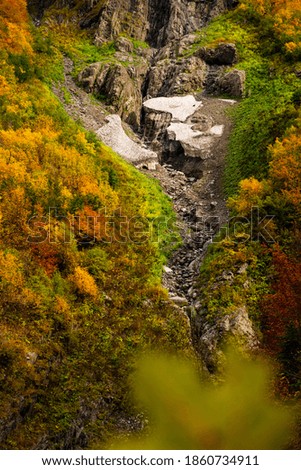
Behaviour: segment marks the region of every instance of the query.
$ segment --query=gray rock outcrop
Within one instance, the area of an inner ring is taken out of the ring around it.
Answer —
[[[131,65],[124,65],[121,63],[115,63],[101,62],[92,64],[85,68],[79,75],[78,80],[80,85],[89,93],[93,93],[98,97],[104,97],[106,104],[112,106],[112,110],[120,115],[124,121],[136,128],[139,126],[142,101],[141,87],[147,70],[147,61],[140,60],[140,65],[129,64]],[[123,48],[129,47],[129,41],[121,43]]]
[[[193,92],[202,90],[206,79],[207,71],[207,67],[204,61],[197,57],[192,56],[188,58],[174,59],[164,59],[156,61],[150,69],[147,79],[147,97],[168,96],[188,94]]]
[[[223,357],[223,348],[225,343],[231,340],[242,347],[245,350],[253,351],[258,348],[260,343],[257,333],[251,320],[250,320],[246,306],[242,306],[234,308],[232,313],[215,319],[214,324],[206,322],[202,318],[197,316],[192,319],[192,330],[194,333],[194,343],[196,348],[202,359],[204,364],[210,372],[214,372],[218,368],[220,359]]]
[[[233,7],[237,4],[237,0],[210,0],[205,2],[198,0],[164,0],[145,0],[144,2],[140,0],[107,0],[107,7],[112,12],[111,4],[115,6],[113,13],[117,16],[122,15],[123,5],[127,4],[127,9],[130,13],[121,24],[126,32],[148,42],[154,47],[161,47],[194,31],[204,25],[207,21]],[[98,34],[102,30],[98,28]]]
[[[174,40],[178,40],[185,35],[201,27],[205,21],[223,12],[233,5],[234,2],[230,0],[212,0],[206,3],[196,0],[166,0],[163,2],[160,0],[107,0],[98,14],[98,24],[95,38],[97,43],[107,40],[113,40],[121,33],[125,33],[129,35],[148,42],[152,47],[161,47],[169,43]]]
[[[134,47],[132,42],[130,40],[125,37],[121,36],[119,36],[115,41],[115,47],[118,52],[125,53],[131,53],[134,51]]]
[[[208,94],[217,95],[227,95],[234,98],[241,98],[244,96],[245,88],[246,76],[246,72],[243,70],[234,69],[234,70],[227,71],[227,68],[218,66],[214,66],[210,67],[206,80],[205,89]]]
[[[95,32],[95,41],[97,45],[115,39],[122,33],[140,40],[147,41],[152,47],[161,47],[172,41],[177,40],[204,25],[208,20],[234,6],[237,2],[233,0],[210,0],[205,2],[198,0],[85,0],[78,1],[73,0],[28,0],[29,12],[36,18],[41,18],[46,8],[53,7],[49,14],[58,22],[78,22],[82,28],[93,28]]]

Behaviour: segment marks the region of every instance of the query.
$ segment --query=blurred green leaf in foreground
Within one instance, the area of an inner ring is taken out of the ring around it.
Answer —
[[[293,407],[277,403],[271,396],[271,379],[269,369],[262,361],[244,359],[233,354],[229,355],[223,380],[219,385],[200,380],[198,373],[190,364],[177,358],[161,355],[151,354],[140,361],[134,382],[136,400],[149,417],[150,425],[143,437],[131,439],[126,442],[115,444],[115,448],[138,449],[213,449],[217,450],[268,449],[274,450],[286,448],[293,426]]]

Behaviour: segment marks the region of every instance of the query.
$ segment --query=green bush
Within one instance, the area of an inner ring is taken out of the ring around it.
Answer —
[[[14,66],[15,71],[15,75],[20,83],[22,83],[28,80],[34,76],[34,67],[32,61],[28,55],[24,54],[10,54],[9,59],[9,63]]]

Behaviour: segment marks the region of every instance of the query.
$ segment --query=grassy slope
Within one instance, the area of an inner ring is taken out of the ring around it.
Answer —
[[[277,171],[281,174],[281,166],[277,162],[277,147],[273,145],[277,139],[285,138],[288,146],[291,138],[299,135],[300,96],[301,84],[295,73],[299,66],[298,56],[287,53],[273,26],[273,21],[250,13],[245,9],[239,9],[216,19],[202,32],[192,50],[204,45],[213,46],[222,41],[234,42],[238,49],[239,61],[235,68],[246,70],[247,74],[245,96],[233,113],[235,126],[230,141],[224,183],[225,193],[229,197],[229,206],[234,220],[218,236],[215,243],[210,247],[200,275],[200,298],[203,306],[202,313],[206,319],[214,323],[217,317],[234,312],[237,307],[247,304],[249,313],[261,332],[266,343],[266,331],[263,322],[263,310],[275,295],[288,306],[288,294],[293,305],[297,305],[300,287],[295,280],[287,281],[288,286],[277,284],[277,278],[280,274],[274,264],[279,250],[291,259],[298,261],[298,231],[300,227],[300,208],[296,194],[299,179],[298,160],[299,146],[291,147],[286,156],[282,151],[283,173],[286,174],[285,158],[295,173],[294,196],[289,193],[292,184],[284,176],[275,180],[275,170],[271,171],[277,165]],[[296,359],[300,345],[300,330],[295,330],[298,321],[289,317],[283,322],[293,328],[295,341],[287,340],[285,327],[279,334],[276,318],[268,320],[274,329],[269,331],[269,335],[279,338],[276,353],[285,367],[282,371],[288,381],[293,390],[299,389],[300,383]],[[251,226],[251,206],[257,206],[260,210],[260,219],[266,215],[275,215],[274,221],[267,229],[276,243],[271,243],[259,234],[261,227]],[[293,315],[285,306],[278,304],[276,309],[284,315]],[[297,271],[298,267],[291,262],[291,272]],[[229,283],[229,273],[235,275]],[[282,276],[288,279],[289,271]],[[288,187],[288,195],[283,191]]]
[[[239,182],[243,179],[252,176],[261,177],[266,176],[268,169],[268,160],[267,151],[268,145],[274,142],[276,137],[280,138],[296,117],[297,113],[294,100],[300,87],[300,82],[294,73],[296,65],[288,63],[280,49],[279,42],[271,30],[266,32],[260,24],[253,23],[246,15],[245,11],[236,10],[221,16],[211,21],[210,25],[199,33],[195,44],[187,51],[187,55],[191,54],[201,46],[214,47],[221,42],[231,42],[236,44],[239,60],[233,68],[245,70],[247,78],[244,97],[234,114],[235,128],[231,138],[225,177],[225,193],[229,196],[237,192]]]

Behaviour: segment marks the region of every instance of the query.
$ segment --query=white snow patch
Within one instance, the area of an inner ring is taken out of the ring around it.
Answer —
[[[137,164],[147,162],[149,169],[155,169],[156,165],[158,162],[158,157],[156,153],[146,149],[129,138],[126,134],[123,128],[121,119],[119,115],[110,115],[106,118],[107,124],[97,130],[96,135],[106,144],[122,157],[133,164]]]
[[[164,97],[153,98],[148,100],[143,103],[144,107],[150,110],[160,112],[171,113],[173,121],[184,122],[199,108],[203,106],[202,101],[197,101],[193,95],[188,95],[186,96]]]
[[[169,136],[173,135],[174,139],[174,140],[181,141],[187,141],[200,136],[202,135],[202,133],[198,131],[194,131],[192,128],[191,124],[172,122],[168,128],[167,129]]]
[[[172,123],[167,129],[169,139],[178,141],[182,144],[185,154],[192,156],[196,156],[202,154],[202,158],[208,158],[210,149],[213,143],[215,136],[214,134],[208,135],[208,133],[193,130],[191,124],[179,123]]]

